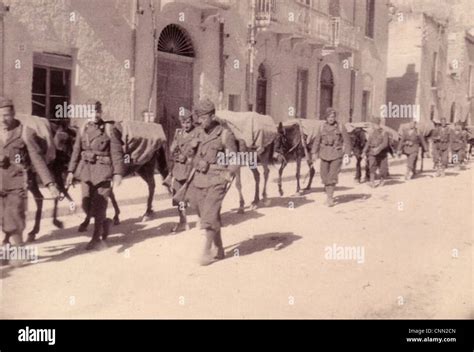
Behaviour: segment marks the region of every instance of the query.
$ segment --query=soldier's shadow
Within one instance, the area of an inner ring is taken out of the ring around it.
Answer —
[[[324,193],[325,191],[324,187],[313,187],[309,190],[305,190],[303,194],[306,195],[306,194],[317,193]],[[345,191],[353,189],[353,187],[341,186],[336,186],[335,191],[337,192],[341,191]]]
[[[264,204],[262,201],[258,208],[267,208],[280,207],[294,209],[313,202],[313,201],[308,199],[302,195],[293,195],[295,196],[283,197],[276,197],[268,198],[268,204]]]
[[[250,209],[246,209],[246,211],[242,214],[236,213],[235,210],[228,211],[222,214],[221,216],[222,222],[222,226],[235,225],[239,224],[246,221],[253,219],[257,219],[263,217],[264,215],[255,210]]]
[[[99,244],[98,249],[108,249],[112,247],[119,246],[116,252],[121,253],[130,248],[137,243],[159,236],[177,235],[171,232],[172,227],[174,223],[165,222],[158,225],[150,224],[147,222],[141,222],[142,216],[135,218],[130,218],[120,223],[120,225],[111,226],[109,236],[106,242]],[[95,252],[97,250],[86,251],[85,248],[91,237],[90,238],[94,224],[91,224],[87,233],[77,233],[77,226],[72,228],[53,231],[50,236],[56,239],[66,239],[71,237],[86,236],[86,240],[79,243],[71,243],[59,245],[44,246],[44,252],[40,257],[40,263],[44,263],[54,261],[61,261],[66,260],[77,255],[83,255]],[[56,235],[60,232],[60,237]]]
[[[358,201],[363,201],[367,200],[371,198],[371,194],[363,193],[359,194],[347,194],[336,196],[334,198],[335,204],[338,205],[351,202]]]
[[[235,244],[226,247],[226,258],[230,258],[236,256],[243,256],[248,255],[268,249],[280,250],[286,248],[294,242],[302,238],[302,237],[290,232],[275,232],[271,233],[256,235],[251,238]]]

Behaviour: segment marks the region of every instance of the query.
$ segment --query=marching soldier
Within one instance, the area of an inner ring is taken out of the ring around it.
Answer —
[[[421,146],[425,152],[428,149],[425,141],[423,137],[418,130],[416,121],[411,121],[408,129],[404,129],[402,132],[397,154],[400,157],[402,153],[407,155],[407,169],[406,180],[410,179],[415,175],[416,171],[416,165],[420,148]]]
[[[197,152],[193,162],[195,171],[191,180],[187,196],[191,204],[197,208],[201,228],[204,232],[205,238],[203,251],[200,261],[200,265],[207,265],[218,259],[223,259],[225,255],[221,235],[221,220],[220,213],[222,202],[227,190],[227,186],[231,181],[237,170],[238,165],[218,165],[218,153],[237,152],[237,146],[235,138],[231,131],[223,127],[215,118],[215,106],[210,100],[205,99],[200,101],[195,109],[195,115],[201,128]],[[217,250],[217,254],[213,255],[212,248],[213,243]]]
[[[452,154],[453,163],[457,165],[460,170],[464,170],[465,168],[464,163],[466,155],[467,139],[467,131],[462,129],[462,124],[459,120],[455,125],[455,129],[451,131],[450,140],[450,147]]]
[[[327,195],[327,199],[326,204],[331,208],[334,204],[333,196],[335,187],[338,181],[338,175],[341,169],[342,163],[348,164],[350,161],[350,151],[351,153],[350,139],[344,126],[339,124],[336,120],[336,111],[332,108],[328,108],[325,115],[326,121],[319,130],[314,140],[312,148],[313,160],[315,160],[319,157],[321,159],[320,170],[322,181],[325,186],[325,190]]]
[[[15,109],[12,101],[0,96],[0,113],[1,117],[0,136],[0,218],[5,238],[4,243],[11,241],[14,246],[21,246],[23,243],[23,232],[25,227],[25,223],[27,196],[27,172],[32,166],[40,177],[44,185],[47,186],[53,198],[57,198],[59,193],[51,175],[43,158],[40,146],[35,142],[34,131],[28,127],[21,124],[19,120],[15,119]]]
[[[177,129],[172,143],[170,147],[170,153],[174,161],[174,165],[171,173],[169,177],[171,178],[170,186],[174,194],[184,185],[189,176],[192,169],[192,161],[198,145],[199,129],[194,126],[192,112],[186,109],[185,109],[183,114],[179,114],[179,118],[181,123],[181,129]],[[186,202],[177,202],[173,198],[173,205],[178,207],[179,223],[173,228],[172,232],[177,232],[189,229],[186,218]]]
[[[377,168],[380,173],[380,181],[379,185],[383,186],[385,180],[388,176],[388,156],[389,138],[388,134],[381,126],[381,119],[377,117],[373,117],[374,128],[369,135],[368,140],[362,153],[367,157],[370,171],[370,186],[375,187],[375,179]]]
[[[96,248],[100,241],[107,238],[110,224],[110,220],[106,218],[107,202],[110,195],[112,186],[120,186],[124,172],[123,155],[121,141],[114,128],[107,134],[106,123],[102,118],[102,104],[98,101],[93,104],[95,108],[91,119],[77,135],[68,169],[68,174],[66,184],[71,185],[76,171],[81,182],[82,200],[82,206],[85,213],[95,218],[93,237],[85,249],[89,250]]]
[[[442,118],[440,121],[440,124],[437,124],[431,135],[433,143],[433,150],[432,154],[434,165],[436,172],[435,176],[445,176],[445,170],[448,165],[449,154],[450,136],[450,130],[446,123],[446,119]]]

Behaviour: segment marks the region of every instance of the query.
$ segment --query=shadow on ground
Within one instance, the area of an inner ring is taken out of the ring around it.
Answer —
[[[227,247],[226,248],[226,257],[250,255],[268,249],[281,250],[289,246],[294,242],[302,238],[302,237],[290,232],[274,232],[272,233],[268,233],[256,235],[251,238]]]

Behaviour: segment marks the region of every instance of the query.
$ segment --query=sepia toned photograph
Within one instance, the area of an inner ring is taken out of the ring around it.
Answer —
[[[474,319],[473,294],[474,28],[474,0],[0,0],[0,320],[65,319],[256,319],[469,320]],[[405,332],[407,342],[421,336],[444,345],[456,342],[455,331],[446,323],[438,331],[418,330],[416,324]],[[28,326],[18,332],[17,341],[42,341],[54,345],[54,337]]]

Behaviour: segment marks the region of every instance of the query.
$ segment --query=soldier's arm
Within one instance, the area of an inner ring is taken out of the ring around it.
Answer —
[[[397,153],[401,153],[402,151],[403,145],[405,141],[405,134],[402,132],[400,135],[400,137],[397,149]]]
[[[41,148],[36,139],[34,131],[32,129],[25,126],[24,140],[30,160],[36,172],[45,186],[52,184],[54,184],[54,180],[47,166],[46,162],[41,153]]]
[[[343,140],[343,144],[344,154],[350,155],[350,154],[352,150],[351,146],[350,137],[344,125],[341,126],[341,131]]]
[[[124,174],[124,158],[123,153],[122,142],[120,136],[120,132],[115,127],[111,129],[110,138],[110,154],[112,162],[113,170],[113,174],[123,176]]]
[[[376,150],[376,154],[378,154],[384,150],[389,146],[389,140],[388,133],[384,132],[383,134],[383,138],[382,143],[378,146]]]
[[[72,153],[70,161],[68,167],[68,172],[74,173],[76,169],[80,159],[82,150],[81,136],[79,131],[77,131],[76,138],[74,144]]]

